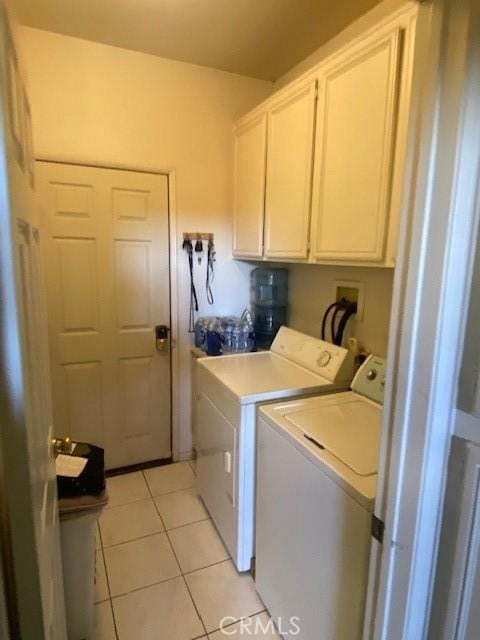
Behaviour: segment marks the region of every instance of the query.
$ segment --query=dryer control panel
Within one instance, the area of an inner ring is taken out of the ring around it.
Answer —
[[[271,351],[303,367],[335,384],[349,384],[353,376],[353,357],[350,351],[344,348],[283,326],[279,330],[271,347]]]
[[[374,355],[370,355],[361,366],[356,375],[352,383],[352,390],[365,397],[378,403],[383,405],[386,375],[386,360]]]

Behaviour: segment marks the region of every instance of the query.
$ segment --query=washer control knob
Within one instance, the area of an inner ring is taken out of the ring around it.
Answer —
[[[319,367],[324,367],[328,365],[331,360],[332,356],[332,355],[328,350],[324,350],[326,351],[321,352],[317,360],[317,363]]]
[[[372,381],[376,379],[377,375],[377,371],[375,369],[371,369],[367,372],[366,376],[368,380]]]

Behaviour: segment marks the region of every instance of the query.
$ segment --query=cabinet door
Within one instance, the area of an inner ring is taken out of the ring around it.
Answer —
[[[308,233],[310,216],[312,156],[314,127],[316,79],[285,95],[269,109],[268,122],[267,172],[265,215],[265,253],[267,257],[299,259],[308,257]]]
[[[325,66],[321,71],[316,131],[315,168],[312,213],[312,254],[314,258],[328,260],[364,261],[381,262],[384,258],[389,212],[399,75],[401,32],[397,30],[385,36],[370,41],[355,51],[348,52]]]
[[[233,255],[244,257],[261,257],[263,253],[263,235],[265,187],[266,147],[267,121],[266,114],[262,114],[235,130],[235,157]]]

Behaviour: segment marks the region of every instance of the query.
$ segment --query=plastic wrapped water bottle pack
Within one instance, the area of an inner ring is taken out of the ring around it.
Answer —
[[[250,312],[246,310],[241,317],[232,316],[216,317],[202,317],[198,319],[195,325],[195,346],[203,350],[207,355],[214,356],[250,352],[255,350],[255,336],[253,319]]]

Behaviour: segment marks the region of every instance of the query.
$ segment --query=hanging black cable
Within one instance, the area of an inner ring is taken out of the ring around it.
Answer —
[[[334,311],[331,318],[331,341],[334,345],[335,344],[336,328],[336,320],[338,315],[341,311],[345,309],[345,305],[343,300],[342,300],[338,302]]]
[[[357,310],[357,303],[350,303],[346,302],[346,309],[339,323],[337,331],[334,342],[335,345],[341,346],[342,344],[344,331],[349,318],[355,314]]]
[[[206,296],[208,304],[213,305],[214,303],[214,299],[213,292],[211,286],[213,282],[214,278],[215,249],[212,237],[210,237],[208,241],[207,258],[206,285]]]
[[[198,265],[201,265],[203,253],[203,243],[201,239],[197,238],[194,249],[195,253],[197,256],[198,261]]]
[[[339,302],[335,302],[330,305],[327,308],[324,314],[322,321],[322,327],[321,334],[322,340],[326,340],[326,326],[328,318],[328,316],[332,309],[336,308],[339,304]]]
[[[199,311],[198,300],[194,282],[193,265],[193,246],[191,240],[187,238],[185,238],[182,246],[183,250],[186,250],[189,264],[190,286],[190,298],[189,321],[189,332],[193,333],[195,329],[195,313]]]
[[[330,321],[331,342],[336,345],[341,346],[345,327],[350,317],[356,313],[357,309],[357,304],[342,298],[342,300],[334,302],[327,307],[322,320],[322,339],[326,340],[327,325],[330,314],[333,311]],[[338,316],[343,310],[343,314],[336,328],[336,325]]]

